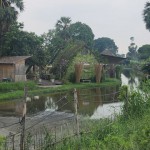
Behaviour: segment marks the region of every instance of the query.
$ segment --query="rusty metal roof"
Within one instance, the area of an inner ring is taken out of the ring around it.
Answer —
[[[0,64],[15,64],[20,61],[25,60],[31,57],[32,56],[8,56],[4,57],[0,57]]]

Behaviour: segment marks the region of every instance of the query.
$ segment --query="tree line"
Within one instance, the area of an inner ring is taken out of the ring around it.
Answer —
[[[23,0],[0,0],[0,56],[11,56],[32,55],[32,60],[30,63],[31,67],[33,65],[43,66],[49,64],[54,64],[54,72],[57,72],[58,68],[58,64],[62,64],[62,68],[68,66],[71,60],[80,51],[83,53],[93,53],[99,62],[100,58],[99,54],[107,49],[117,56],[118,48],[113,39],[107,37],[103,37],[94,39],[94,34],[91,28],[86,24],[81,22],[77,22],[73,23],[72,22],[71,18],[67,17],[61,17],[56,23],[54,29],[50,29],[47,33],[43,33],[40,37],[33,32],[28,32],[23,30],[24,24],[18,22],[17,19],[19,13],[24,10],[24,5]],[[132,39],[132,41],[128,49],[129,49],[127,56],[130,59],[135,59],[139,58],[142,59],[146,59],[150,54],[150,45],[145,45],[138,49]],[[150,31],[150,3],[147,2],[143,11],[144,21],[146,24],[146,28]]]

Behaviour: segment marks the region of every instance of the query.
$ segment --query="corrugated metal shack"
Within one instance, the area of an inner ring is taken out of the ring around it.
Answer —
[[[0,57],[0,80],[3,81],[8,80],[17,82],[20,81],[26,81],[26,70],[27,68],[25,64],[26,59],[30,58],[32,56],[9,56],[11,57],[7,56],[9,57]]]

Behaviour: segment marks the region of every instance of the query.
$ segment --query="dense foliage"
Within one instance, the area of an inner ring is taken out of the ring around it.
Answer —
[[[122,101],[124,101],[123,109],[123,113],[115,119],[112,123],[108,124],[105,119],[97,121],[97,123],[93,123],[93,127],[92,125],[89,133],[85,134],[81,134],[80,138],[72,138],[64,140],[63,143],[56,145],[57,149],[66,150],[86,149],[91,150],[99,149],[102,150],[142,150],[140,149],[146,150],[150,149],[150,119],[149,115],[150,111],[150,99],[149,95],[150,89],[150,81],[145,82],[147,83],[143,83],[142,89],[145,93],[145,94],[135,91],[131,92],[127,92],[127,87],[123,87],[121,90],[120,97]],[[91,122],[93,121],[89,121],[89,125]]]
[[[94,42],[94,50],[96,50],[101,53],[102,52],[105,50],[108,50],[114,54],[114,55],[117,54],[118,50],[118,48],[115,43],[114,40],[111,39],[106,37],[102,37],[102,38],[95,39]]]
[[[139,58],[142,60],[148,59],[150,56],[150,45],[148,44],[141,46],[138,50]]]
[[[2,56],[1,52],[3,49],[3,43],[5,40],[3,39],[5,35],[5,34],[9,29],[12,24],[17,20],[18,14],[19,13],[18,10],[23,11],[24,7],[23,2],[23,0],[0,0],[0,56]]]
[[[129,52],[127,54],[127,58],[130,60],[137,60],[138,59],[137,46],[134,42],[134,37],[132,37],[130,38],[131,42],[128,48]]]
[[[150,29],[150,2],[147,2],[145,5],[145,7],[143,13],[144,21],[146,25],[146,27],[149,31]]]

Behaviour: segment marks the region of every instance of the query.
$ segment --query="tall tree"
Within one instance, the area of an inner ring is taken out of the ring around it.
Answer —
[[[8,30],[11,24],[13,24],[17,19],[18,14],[18,10],[23,11],[24,7],[23,2],[23,0],[0,0],[0,54],[1,56],[1,51],[3,48],[3,42],[4,42],[3,38],[5,34]]]
[[[69,39],[69,30],[68,30],[71,23],[71,19],[68,17],[61,17],[60,20],[58,20],[55,26],[56,28],[56,32],[58,35],[59,36],[65,40],[65,41]]]
[[[150,32],[150,2],[147,2],[145,5],[143,13],[144,21],[146,25],[146,27]]]
[[[134,37],[130,37],[131,42],[128,48],[129,52],[127,54],[127,58],[131,60],[132,59],[133,60],[137,60],[138,56],[137,51],[137,46],[134,42]]]
[[[148,45],[145,45],[141,46],[138,50],[138,54],[139,58],[145,60],[143,59],[147,59],[150,58],[150,45],[146,44]]]
[[[77,22],[75,23],[70,25],[69,31],[71,39],[81,41],[85,43],[85,48],[91,50],[93,46],[93,43],[94,35],[91,28],[87,25],[83,23],[79,22]]]
[[[43,38],[38,36],[34,33],[31,32],[31,33],[24,31],[22,31],[23,25],[19,23],[16,22],[15,24],[11,25],[9,30],[5,35],[4,39],[2,55],[7,56],[16,56],[27,55],[31,55],[32,57],[32,63],[29,65],[35,65],[35,64],[39,66],[45,65],[47,60],[47,56],[45,50],[43,46]]]
[[[112,52],[114,54],[116,54],[118,52],[118,48],[115,43],[114,40],[111,39],[106,37],[101,37],[103,38],[99,38],[95,40],[94,41],[94,50],[96,50],[101,53],[102,52],[107,49],[108,50]]]

